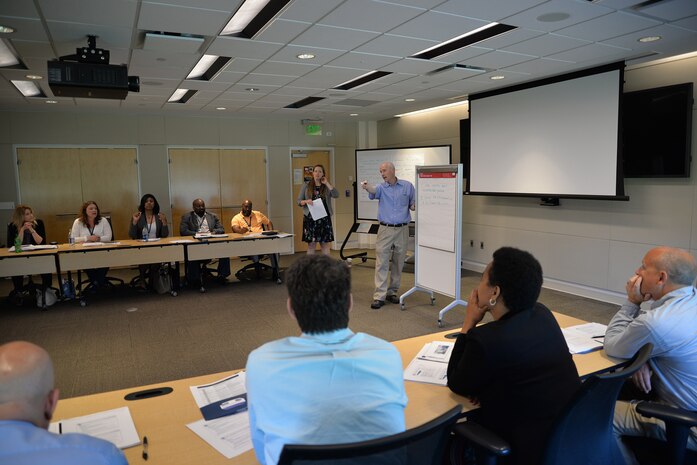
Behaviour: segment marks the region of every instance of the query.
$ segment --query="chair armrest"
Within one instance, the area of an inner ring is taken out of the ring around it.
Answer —
[[[662,420],[665,422],[682,424],[689,427],[697,426],[697,412],[678,408],[659,403],[643,401],[637,404],[636,411],[643,415],[643,416],[657,418]]]
[[[510,452],[510,446],[507,442],[491,431],[473,421],[465,421],[467,422],[458,423],[454,426],[453,431],[456,437],[459,437],[468,442],[497,456],[507,456]]]

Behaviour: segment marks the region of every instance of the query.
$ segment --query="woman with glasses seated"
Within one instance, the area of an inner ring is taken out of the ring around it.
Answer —
[[[161,213],[159,204],[153,194],[146,194],[142,196],[137,212],[133,214],[131,222],[129,226],[129,237],[132,239],[151,239],[168,237],[169,231],[167,220],[165,215]],[[161,265],[159,264],[139,265],[141,280],[147,289],[152,289],[155,277]],[[150,278],[146,280],[146,273]]]
[[[447,370],[448,387],[454,392],[469,398],[480,407],[470,418],[494,432],[511,444],[511,457],[507,464],[537,464],[553,422],[580,386],[579,376],[559,326],[549,309],[537,301],[543,280],[542,269],[539,263],[530,253],[510,247],[503,247],[494,252],[493,259],[485,269],[478,287],[471,292],[462,329],[457,338]],[[491,313],[493,321],[477,326],[487,313]]]
[[[107,219],[102,217],[98,206],[95,201],[87,201],[82,206],[80,210],[79,216],[74,222],[72,227],[71,234],[76,243],[95,242],[107,242],[111,241],[113,236],[111,227]],[[90,280],[90,285],[93,289],[99,287],[106,287],[107,283],[106,279],[108,268],[97,268],[85,270]]]
[[[40,245],[45,243],[46,235],[43,221],[35,218],[32,208],[26,205],[18,205],[13,212],[12,219],[7,228],[7,241],[8,247],[12,247],[18,237],[21,245]],[[16,298],[16,303],[21,303],[21,296],[25,290],[24,281],[24,276],[12,276],[13,288],[9,298]],[[42,287],[45,289],[51,286],[52,282],[52,274],[42,274]]]

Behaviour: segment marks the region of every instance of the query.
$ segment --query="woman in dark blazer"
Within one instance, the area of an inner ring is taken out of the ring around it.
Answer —
[[[13,212],[12,221],[8,224],[7,231],[7,241],[8,247],[12,247],[18,236],[22,245],[39,245],[45,243],[46,236],[44,224],[41,220],[35,218],[32,208],[26,205],[18,205]],[[13,276],[12,279],[14,288],[10,295],[11,297],[19,294],[24,291],[23,276]],[[43,289],[50,287],[52,283],[52,274],[41,274]]]
[[[145,237],[149,239],[169,237],[169,230],[166,216],[160,212],[160,206],[153,194],[146,194],[142,196],[137,212],[133,214],[131,222],[129,226],[129,237],[132,239],[141,239]],[[160,268],[160,264],[139,265],[141,281],[145,283],[147,288],[152,288],[155,276]],[[149,280],[145,279],[146,274],[149,274]]]
[[[449,389],[471,399],[481,407],[473,413],[473,420],[495,432],[511,444],[510,464],[534,464],[538,463],[552,423],[581,385],[576,368],[557,322],[549,309],[537,302],[542,282],[542,270],[538,261],[528,252],[509,247],[497,249],[483,274],[479,286],[471,292],[461,332],[458,336],[449,362],[447,374]],[[478,326],[487,312],[491,313],[494,321]]]

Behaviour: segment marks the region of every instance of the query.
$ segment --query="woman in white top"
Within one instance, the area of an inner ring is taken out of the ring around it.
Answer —
[[[87,201],[81,206],[80,215],[74,222],[72,227],[71,234],[76,243],[85,242],[107,242],[112,240],[112,229],[107,219],[101,216],[98,205],[93,201]],[[91,282],[90,286],[95,287],[105,287],[107,283],[106,276],[109,268],[98,268],[85,270]]]

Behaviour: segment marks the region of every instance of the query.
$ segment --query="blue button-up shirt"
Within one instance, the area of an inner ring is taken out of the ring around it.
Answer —
[[[389,224],[401,224],[411,222],[410,208],[415,206],[415,189],[412,183],[398,178],[394,185],[386,182],[376,185],[376,190],[375,194],[369,193],[369,199],[379,199],[378,210],[378,221]]]
[[[268,343],[253,351],[248,358],[246,379],[248,394],[251,435],[257,458],[262,465],[276,465],[285,444],[324,444],[356,442],[395,434],[405,430],[404,410],[407,400],[403,381],[401,356],[392,344],[364,333],[355,334],[347,328],[331,332],[284,338]]]

